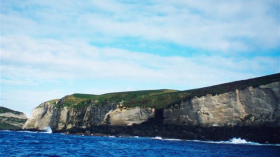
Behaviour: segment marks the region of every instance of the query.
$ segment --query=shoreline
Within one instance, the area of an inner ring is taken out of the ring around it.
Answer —
[[[280,137],[279,135],[280,131],[280,127],[247,127],[243,126],[225,127],[207,127],[191,126],[169,125],[163,125],[147,123],[141,123],[143,124],[128,126],[118,126],[100,125],[92,126],[89,128],[74,128],[61,130],[57,130],[53,129],[51,133],[62,133],[66,135],[96,136],[102,136],[107,137],[111,136],[120,137],[136,137],[134,136],[142,137],[146,137],[150,138],[157,137],[182,140],[191,140],[214,141],[228,141],[234,138],[239,138],[243,139],[247,141],[256,142],[262,144],[280,144]],[[46,130],[30,129],[15,129],[11,131],[28,131],[43,132],[47,132]]]
[[[214,140],[201,140],[191,139],[193,140],[185,139],[179,139],[162,137],[158,136],[152,137],[139,136],[123,135],[125,134],[119,135],[113,135],[97,133],[90,134],[86,133],[77,133],[57,132],[49,133],[42,130],[30,129],[21,130],[17,129],[18,130],[12,129],[14,130],[0,130],[1,131],[18,132],[37,133],[57,134],[69,135],[86,136],[99,137],[118,138],[137,138],[150,139],[166,141],[170,141],[189,142],[207,143],[214,144],[230,144],[237,145],[235,144],[243,145],[262,146],[267,146],[280,147],[280,143],[261,143],[250,141],[246,141],[248,140],[236,137],[235,137],[228,140],[212,141]]]

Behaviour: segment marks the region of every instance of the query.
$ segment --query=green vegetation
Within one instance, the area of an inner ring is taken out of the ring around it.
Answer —
[[[21,129],[21,126],[19,125],[23,125],[26,121],[28,119],[23,119],[12,117],[7,117],[3,115],[0,115],[0,130],[18,129]],[[0,107],[0,114],[9,113],[16,115],[18,115],[23,114],[23,113],[9,109],[4,107]]]
[[[147,90],[143,91],[123,92],[115,93],[111,93],[100,95],[79,94],[75,94],[67,96],[64,97],[62,103],[57,104],[57,107],[62,107],[64,106],[78,108],[85,106],[87,106],[90,104],[101,105],[107,102],[119,102],[123,100],[125,101],[124,106],[128,102],[135,100],[139,101],[143,100],[148,99],[151,97],[156,97],[154,96],[165,94],[176,93],[179,91],[173,90]],[[139,102],[142,103],[144,102]]]
[[[18,125],[21,124],[23,125],[26,121],[28,119],[22,119],[11,117],[4,117],[0,116],[0,130],[18,129],[21,129],[21,126]]]
[[[16,111],[3,107],[0,106],[0,114],[3,113],[12,113],[18,115],[22,113],[17,111]]]
[[[183,91],[169,90],[165,89],[161,90],[155,90],[137,91],[127,92],[111,93],[100,95],[78,94],[69,95],[64,97],[62,101],[55,106],[59,108],[64,106],[76,108],[79,108],[90,105],[90,104],[101,105],[107,102],[119,102],[123,100],[124,102],[123,106],[128,107],[133,107],[137,106],[144,107],[150,107],[159,109],[167,106],[176,104],[182,101],[188,100],[194,97],[200,97],[209,94],[213,95],[220,94],[238,89],[244,89],[249,86],[256,87],[278,81],[280,81],[280,74],[276,74],[252,79],[239,81],[228,83],[197,89]]]
[[[22,129],[20,127],[12,125],[8,123],[4,122],[0,122],[0,130],[4,130],[17,129]]]
[[[58,99],[54,99],[47,102],[50,102],[48,103],[54,104],[58,101],[60,100]]]

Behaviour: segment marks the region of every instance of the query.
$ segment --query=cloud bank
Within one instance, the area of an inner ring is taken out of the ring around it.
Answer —
[[[275,0],[264,1],[260,0],[249,1],[235,0],[223,1],[219,0],[193,1],[188,0],[166,1],[153,0],[145,1],[108,0],[104,1],[53,1],[42,1],[28,0],[24,1],[11,0],[0,2],[1,35],[0,44],[1,51],[0,56],[1,88],[0,105],[23,111],[29,115],[30,110],[40,103],[47,100],[78,92],[97,94],[128,90],[155,89],[169,88],[183,90],[276,73],[280,72],[280,37],[279,2]]]

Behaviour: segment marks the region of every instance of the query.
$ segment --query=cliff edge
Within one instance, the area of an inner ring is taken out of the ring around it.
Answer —
[[[152,128],[157,125],[164,130],[161,126],[192,127],[201,127],[205,128],[222,127],[253,127],[257,128],[264,127],[269,127],[280,128],[280,74],[266,76],[252,79],[233,82],[214,86],[191,90],[182,91],[162,89],[164,90],[135,91],[131,92],[110,93],[101,95],[77,94],[69,95],[62,98],[44,102],[32,111],[32,115],[24,125],[22,129],[37,129],[42,130],[46,127],[50,126],[55,131],[61,131],[85,129],[89,130],[104,127],[115,128],[132,126],[133,127],[152,124]],[[138,135],[137,132],[132,135]],[[172,134],[167,135],[172,137]]]

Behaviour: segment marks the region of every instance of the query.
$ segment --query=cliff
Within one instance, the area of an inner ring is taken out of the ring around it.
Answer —
[[[182,91],[170,90],[162,90],[140,91],[115,93],[111,93],[100,95],[76,94],[66,96],[60,99],[44,102],[32,111],[32,115],[24,125],[22,129],[37,129],[42,130],[49,125],[55,131],[64,131],[84,129],[102,133],[106,132],[103,128],[115,128],[111,133],[126,134],[127,132],[122,129],[116,132],[115,129],[119,128],[127,128],[126,130],[140,126],[151,126],[153,130],[156,125],[163,131],[154,132],[155,135],[160,134],[166,130],[166,126],[174,126],[183,129],[186,127],[201,127],[205,128],[222,127],[253,127],[257,128],[264,127],[269,127],[280,128],[280,74],[239,81],[198,89]],[[141,135],[144,130],[139,129],[137,132],[127,134]],[[166,132],[166,136],[175,137],[170,133]],[[176,137],[182,137],[178,131]],[[149,136],[149,133],[143,135]]]
[[[27,120],[27,118],[25,114],[21,112],[16,111],[3,107],[0,106],[0,130],[18,129],[21,129],[23,125],[24,125]]]
[[[241,91],[237,89],[233,91],[221,94],[215,95],[208,94],[204,96],[200,97],[195,97],[187,101],[181,103],[174,107],[166,108],[164,110],[164,123],[169,124],[209,126],[271,126],[280,127],[280,81],[275,82],[254,88],[250,86]]]

